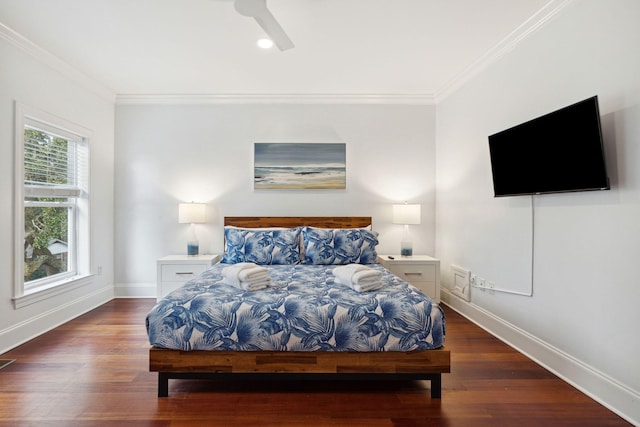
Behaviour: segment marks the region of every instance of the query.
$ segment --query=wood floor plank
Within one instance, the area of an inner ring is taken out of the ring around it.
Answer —
[[[451,353],[452,373],[443,375],[441,399],[430,399],[429,381],[239,381],[171,380],[169,398],[157,398],[157,374],[149,372],[148,343],[144,327],[144,317],[155,301],[148,299],[121,299],[112,301],[1,356],[16,361],[0,371],[0,426],[149,426],[168,427],[191,426],[341,426],[394,427],[424,425],[435,426],[524,426],[542,424],[546,426],[630,426],[624,420],[446,307],[447,323],[446,343]]]

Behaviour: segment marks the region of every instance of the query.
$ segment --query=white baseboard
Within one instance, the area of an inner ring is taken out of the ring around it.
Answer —
[[[567,354],[472,303],[465,301],[451,293],[448,289],[442,288],[441,293],[442,302],[477,325],[542,366],[554,374],[634,425],[640,426],[640,393]]]
[[[91,293],[78,298],[39,314],[24,321],[0,331],[0,341],[3,345],[0,349],[0,354],[4,353],[20,345],[77,317],[100,306],[113,299],[113,287],[110,285],[96,290]]]
[[[114,298],[156,298],[157,287],[156,283],[116,283],[114,287]]]

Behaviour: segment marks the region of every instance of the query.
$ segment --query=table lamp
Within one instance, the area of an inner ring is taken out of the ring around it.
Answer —
[[[190,203],[180,203],[178,215],[179,223],[190,223],[190,234],[187,243],[187,255],[194,256],[199,254],[199,245],[196,234],[195,228],[195,224],[200,223],[204,223],[206,220],[206,205],[201,203]]]
[[[400,224],[404,225],[403,235],[401,241],[401,256],[412,256],[412,244],[409,232],[409,225],[418,225],[421,221],[421,204],[408,204],[397,204],[393,205],[393,217],[392,222],[395,224]]]

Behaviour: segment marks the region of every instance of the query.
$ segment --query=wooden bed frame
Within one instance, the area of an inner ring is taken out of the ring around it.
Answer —
[[[162,349],[151,346],[149,353],[149,368],[151,372],[158,372],[158,397],[168,397],[168,379],[221,379],[231,376],[235,379],[290,379],[294,378],[315,379],[384,379],[407,380],[431,380],[431,398],[441,398],[441,373],[450,373],[450,352],[444,347],[434,350],[420,350],[408,352],[290,352],[256,351],[239,352],[225,351],[186,351]],[[371,225],[371,217],[225,217],[224,225],[252,228],[273,227],[293,227],[303,225],[332,228],[357,228]]]

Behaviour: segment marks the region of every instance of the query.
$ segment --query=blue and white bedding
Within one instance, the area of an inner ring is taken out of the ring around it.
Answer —
[[[369,292],[358,292],[347,286],[334,282],[331,265],[268,265],[272,286],[262,290],[250,292],[224,283],[221,273],[226,264],[216,264],[206,271],[157,303],[147,315],[146,323],[150,344],[156,347],[188,351],[195,350],[256,351],[405,351],[440,348],[443,344],[445,336],[445,318],[441,308],[419,290],[378,264],[367,265],[381,271],[384,285],[380,289]]]

